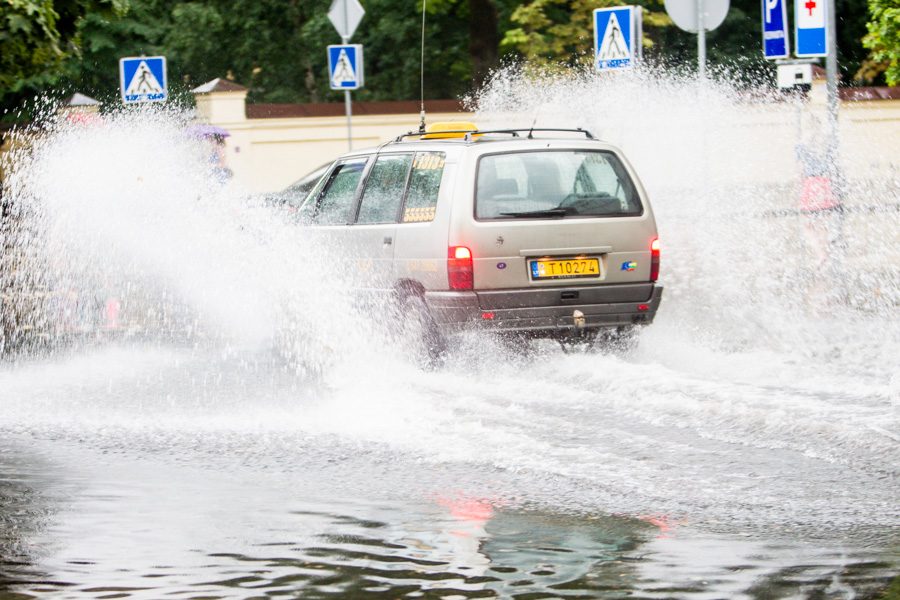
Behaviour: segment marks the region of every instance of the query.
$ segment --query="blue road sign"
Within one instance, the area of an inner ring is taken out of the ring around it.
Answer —
[[[121,58],[119,62],[121,96],[125,104],[148,102],[161,102],[168,99],[166,68],[166,59],[162,55],[153,57],[131,57]]]
[[[595,68],[599,71],[630,69],[634,64],[635,25],[634,20],[635,12],[632,6],[604,8],[594,9],[594,58]]]
[[[790,55],[786,0],[762,0],[762,14],[763,48],[765,58],[769,59],[786,58]]]
[[[359,44],[347,44],[343,45],[328,45],[328,59],[330,82],[331,89],[338,90],[354,90],[363,87],[364,83],[363,46]]]
[[[820,57],[827,56],[827,44],[828,37],[826,13],[826,0],[795,0],[795,56],[800,57]]]

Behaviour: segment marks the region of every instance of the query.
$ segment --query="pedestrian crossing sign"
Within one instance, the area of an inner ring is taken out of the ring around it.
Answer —
[[[129,57],[121,58],[119,62],[121,96],[125,104],[149,102],[162,102],[168,99],[166,68],[166,60],[164,56],[156,56],[152,57]]]
[[[637,13],[631,5],[622,7],[600,8],[594,10],[594,47],[595,67],[598,71],[621,70],[633,68],[635,60],[635,45],[638,28],[635,22],[635,17]]]
[[[363,57],[363,46],[359,44],[347,44],[343,45],[328,45],[328,59],[330,88],[336,90],[355,90],[363,87],[364,82]]]

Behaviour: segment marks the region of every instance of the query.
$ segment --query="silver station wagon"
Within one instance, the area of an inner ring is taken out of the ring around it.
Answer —
[[[415,325],[419,340],[432,361],[442,353],[450,334],[477,329],[561,340],[564,345],[633,338],[635,327],[652,323],[660,303],[662,288],[658,283],[660,251],[655,220],[647,195],[629,163],[615,147],[595,139],[588,131],[539,129],[479,131],[470,123],[437,123],[422,133],[408,134],[373,149],[349,153],[336,161],[309,194],[300,210],[301,218],[366,273],[365,289],[388,293],[400,322]]]

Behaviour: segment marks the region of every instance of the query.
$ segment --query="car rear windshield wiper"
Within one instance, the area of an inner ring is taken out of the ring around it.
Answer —
[[[554,208],[550,209],[538,210],[533,211],[513,212],[503,212],[499,214],[502,216],[508,216],[516,218],[547,217],[563,217],[570,213],[570,210],[565,208]]]

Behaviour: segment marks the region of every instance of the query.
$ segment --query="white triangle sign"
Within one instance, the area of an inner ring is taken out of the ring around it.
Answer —
[[[342,85],[346,83],[355,84],[357,81],[357,77],[349,58],[345,49],[341,49],[339,56],[332,75],[332,85],[335,87],[345,87]]]
[[[164,88],[157,79],[152,72],[145,61],[141,61],[132,78],[125,92],[125,96],[140,96],[148,94],[159,94],[164,92]]]
[[[603,37],[597,57],[598,62],[602,62],[627,60],[631,58],[631,51],[626,41],[617,17],[615,13],[611,12]]]

